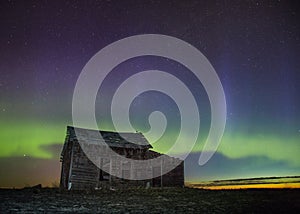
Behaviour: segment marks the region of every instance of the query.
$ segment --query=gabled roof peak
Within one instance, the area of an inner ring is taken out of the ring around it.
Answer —
[[[104,139],[104,141],[108,146],[113,147],[144,149],[154,148],[149,144],[149,143],[142,133],[138,132],[134,133],[125,132],[117,133],[119,132],[107,131],[97,130],[81,128],[71,126],[67,126],[67,138],[73,140],[79,140],[85,143],[98,144],[96,143],[103,142]]]

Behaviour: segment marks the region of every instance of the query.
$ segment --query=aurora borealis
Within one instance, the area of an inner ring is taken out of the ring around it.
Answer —
[[[210,108],[206,93],[202,86],[186,68],[178,63],[168,59],[150,56],[136,58],[120,64],[113,70],[99,90],[96,105],[96,115],[101,129],[112,130],[113,128],[109,114],[111,100],[115,90],[126,78],[140,71],[158,69],[171,73],[186,83],[193,94],[200,109],[201,127],[198,141],[192,153],[186,160],[186,181],[198,181],[235,178],[300,175],[300,71],[300,42],[299,3],[291,1],[274,1],[270,2],[250,1],[153,1],[144,0],[140,1],[24,1],[4,0],[0,4],[0,187],[8,187],[30,185],[41,183],[48,185],[59,179],[60,168],[59,155],[65,136],[66,126],[72,124],[72,96],[77,79],[83,67],[92,56],[105,46],[117,40],[133,35],[150,33],[168,35],[182,39],[199,49],[209,60],[218,74],[226,95],[227,109],[227,120],[225,133],[217,152],[205,166],[198,166],[197,161],[206,137],[210,123]],[[162,111],[168,120],[168,125],[165,135],[157,142],[151,142],[157,151],[164,152],[176,139],[180,125],[180,119],[176,105],[168,96],[152,91],[141,95],[135,99],[130,110],[131,122],[138,131],[145,132],[150,128],[146,118],[153,111]]]

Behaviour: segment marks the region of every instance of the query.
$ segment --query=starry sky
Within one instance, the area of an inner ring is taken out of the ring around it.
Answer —
[[[171,73],[186,83],[193,94],[200,110],[201,126],[197,143],[193,151],[185,161],[185,171],[186,181],[200,181],[235,178],[300,175],[300,71],[300,45],[299,4],[295,1],[205,1],[149,0],[135,1],[131,0],[117,1],[112,0],[86,1],[28,1],[2,0],[0,4],[0,154],[0,187],[18,187],[40,183],[50,185],[58,181],[60,174],[59,156],[64,140],[67,125],[72,125],[72,100],[73,92],[78,76],[85,65],[92,56],[107,45],[122,38],[139,34],[162,34],[176,37],[189,43],[198,49],[206,56],[217,72],[224,89],[227,105],[227,119],[226,128],[220,146],[211,160],[205,166],[198,166],[197,161],[208,132],[210,124],[210,107],[207,95],[202,85],[188,69],[179,63],[166,58],[151,56],[138,57],[122,63],[112,70],[99,90],[96,103],[96,114],[100,129],[114,130],[110,115],[110,103],[115,90],[128,77],[141,71],[158,69]],[[161,152],[166,151],[176,139],[180,126],[179,110],[174,101],[168,96],[158,92],[150,91],[142,94],[135,99],[130,110],[130,119],[137,131],[145,132],[149,129],[148,116],[153,111],[162,111],[169,122],[164,136],[156,142],[152,142],[155,150]]]

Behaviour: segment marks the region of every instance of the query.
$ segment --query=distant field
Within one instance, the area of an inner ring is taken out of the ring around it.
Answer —
[[[61,193],[56,189],[28,189],[20,190],[4,189],[0,190],[0,213],[54,213],[58,212],[77,213],[201,213],[296,213],[300,213],[300,189],[264,189],[242,190],[204,190],[188,188],[159,188],[151,189],[144,189],[118,190],[114,191],[110,190],[103,190],[91,193],[73,192]]]
[[[205,182],[189,183],[185,184],[189,187],[204,189],[216,190],[225,189],[245,189],[278,188],[300,188],[300,177],[298,176],[292,176],[288,177],[277,177],[257,178],[243,179],[223,180],[211,181]]]

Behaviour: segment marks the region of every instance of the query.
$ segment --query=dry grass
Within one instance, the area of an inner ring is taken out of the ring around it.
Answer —
[[[219,191],[203,190],[186,188],[182,189],[178,188],[136,189],[111,191],[107,190],[94,192],[89,194],[81,192],[68,192],[62,193],[54,188],[44,188],[39,191],[35,191],[31,189],[17,190],[0,190],[0,213],[40,212],[53,213],[51,212],[104,213],[197,213],[201,212],[208,213],[276,213],[280,212],[285,213],[289,212],[296,213],[300,211],[300,189],[288,189],[276,190],[268,189],[264,190],[260,189],[254,190],[225,190]]]

